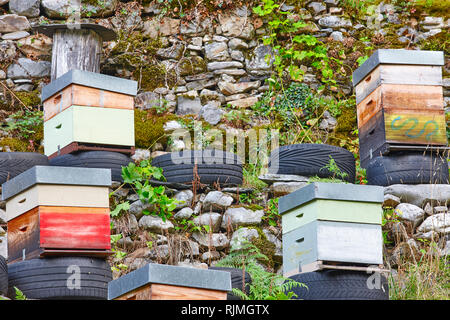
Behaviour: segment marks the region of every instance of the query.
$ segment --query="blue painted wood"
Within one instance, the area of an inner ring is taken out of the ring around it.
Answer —
[[[135,81],[87,71],[77,70],[72,70],[59,77],[46,86],[42,88],[41,99],[43,102],[69,85],[73,84],[82,85],[88,87],[135,96],[137,93],[137,82]]]
[[[340,200],[364,202],[381,203],[383,202],[384,196],[383,187],[377,186],[359,185],[340,183],[330,183],[314,182],[291,193],[279,199],[279,213],[282,214],[309,202],[316,199]]]
[[[145,285],[153,283],[158,284],[173,285],[186,287],[225,291],[231,291],[231,277],[229,272],[214,270],[209,270],[150,263],[143,267],[110,282],[108,286],[108,299],[112,300]]]
[[[111,169],[95,168],[62,167],[50,166],[36,166],[5,182],[2,186],[2,200],[6,200],[37,184],[77,185],[84,186],[106,186],[110,187],[112,183],[111,176]]]
[[[416,50],[394,49],[379,49],[357,69],[353,73],[353,86],[355,86],[361,81],[373,70],[380,64],[392,64],[415,65],[421,65],[440,66],[444,65],[444,55],[443,51],[426,51]]]

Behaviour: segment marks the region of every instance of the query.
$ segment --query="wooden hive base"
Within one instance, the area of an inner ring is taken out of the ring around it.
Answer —
[[[135,147],[120,146],[108,145],[104,145],[92,144],[84,143],[74,142],[47,157],[51,159],[61,155],[69,154],[81,151],[106,151],[122,153],[131,156],[135,154]]]

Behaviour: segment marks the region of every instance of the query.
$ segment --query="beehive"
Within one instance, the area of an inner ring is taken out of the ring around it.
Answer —
[[[78,254],[107,255],[110,248],[109,188],[111,184],[111,174],[110,169],[78,168],[43,166],[35,166],[2,185],[2,199],[6,201],[6,209],[8,228],[8,253],[10,262],[34,258],[54,253],[65,254]]]

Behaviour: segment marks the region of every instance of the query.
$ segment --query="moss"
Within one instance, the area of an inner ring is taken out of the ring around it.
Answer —
[[[7,137],[9,138],[2,138],[0,141],[0,147],[6,148],[4,147],[8,146],[13,152],[29,152],[30,150],[30,146],[29,142],[24,141],[16,138],[11,138]]]
[[[345,132],[347,133],[356,129],[357,127],[357,122],[356,107],[345,107],[341,109],[341,114],[337,119],[336,133],[337,132]]]
[[[135,141],[136,147],[145,149],[149,148],[156,142],[162,143],[165,147],[168,141],[168,137],[163,128],[164,124],[169,121],[179,119],[176,115],[171,114],[158,116],[153,114],[149,111],[135,110]]]
[[[450,53],[449,49],[450,41],[450,34],[447,30],[443,30],[443,31],[423,41],[419,44],[421,50],[442,51],[447,55],[449,55]]]
[[[182,76],[189,75],[193,75],[201,73],[206,72],[207,68],[206,67],[206,62],[201,57],[197,56],[191,56],[193,57],[188,57],[182,58],[179,62],[178,66],[179,74]]]
[[[259,237],[252,240],[251,239],[251,243],[257,247],[263,255],[264,254],[269,260],[262,260],[259,262],[274,270],[277,265],[281,264],[283,262],[275,258],[275,252],[276,248],[275,244],[269,241],[264,233],[261,228],[257,227],[247,227],[248,229],[252,229],[257,230]]]
[[[176,86],[177,78],[175,72],[167,73],[163,65],[154,64],[150,64],[142,68],[137,68],[133,73],[133,78],[140,83],[140,88],[145,91],[152,91],[157,88],[166,86],[166,84],[170,87]]]
[[[23,91],[17,92],[15,92],[15,94],[20,101],[28,107],[30,107],[39,106],[41,102],[40,94],[38,90],[34,90],[36,91],[28,92]]]

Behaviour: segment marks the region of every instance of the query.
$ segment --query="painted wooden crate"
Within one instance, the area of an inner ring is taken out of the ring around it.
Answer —
[[[294,192],[279,199],[279,212],[282,217],[282,226],[283,234],[288,233],[305,225],[317,220],[343,222],[381,225],[382,216],[383,188],[378,186],[326,183],[315,182],[297,190]]]
[[[119,146],[134,147],[134,110],[106,108],[97,108],[78,106],[71,106],[44,123],[44,153],[48,156],[50,156],[67,146],[75,142],[93,144],[107,146]]]
[[[110,282],[108,289],[108,299],[111,300],[226,300],[227,292],[231,291],[231,278],[230,273],[222,271],[200,269],[150,263],[141,268]]]
[[[314,271],[318,261],[324,261],[328,263],[337,263],[341,264],[346,263],[354,265],[379,265],[383,264],[383,256],[382,254],[383,242],[381,225],[375,224],[366,224],[316,220],[293,230],[287,233],[283,233],[282,239],[283,243],[283,274],[287,277],[300,273]]]
[[[104,108],[110,108],[134,110],[134,97],[137,92],[137,82],[130,80],[120,78],[91,72],[78,70],[71,70],[62,76],[56,79],[42,89],[42,99],[44,107],[44,122],[73,105],[86,106]]]
[[[54,254],[70,254],[97,255],[104,256],[109,254],[110,244],[109,191],[111,184],[111,169],[42,166],[35,166],[3,184],[2,189],[2,199],[6,201],[6,209],[8,224],[8,252],[10,262]]]

